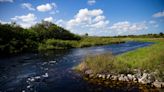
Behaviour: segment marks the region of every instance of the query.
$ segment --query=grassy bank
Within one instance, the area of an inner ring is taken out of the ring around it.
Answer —
[[[147,47],[140,48],[136,50],[132,51],[116,56],[114,56],[110,53],[93,56],[88,56],[84,59],[82,63],[78,65],[75,69],[78,70],[82,71],[86,69],[90,69],[95,73],[132,73],[134,72],[130,70],[132,70],[137,69],[151,71],[149,72],[155,71],[159,74],[156,75],[159,76],[164,82],[164,76],[163,78],[164,72],[163,73],[164,69],[164,39],[160,38],[139,38],[135,39],[127,38],[123,40],[125,40],[129,41],[133,40],[138,41],[145,41],[154,42],[156,43],[152,45]]]
[[[124,42],[124,40],[119,38],[113,38],[97,37],[82,37],[81,40],[75,41],[77,40],[65,40],[49,39],[44,41],[43,43],[39,44],[39,48],[37,49],[41,50],[45,50],[60,49],[64,49],[75,48],[79,48],[93,46],[104,45],[111,44],[120,43]]]

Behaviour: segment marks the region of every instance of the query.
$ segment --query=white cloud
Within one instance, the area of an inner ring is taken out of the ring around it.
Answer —
[[[118,34],[121,34],[127,32],[131,32],[143,30],[145,30],[149,27],[147,27],[145,22],[139,23],[131,23],[127,21],[122,21],[124,22],[119,22],[114,24],[109,28],[118,32]]]
[[[162,12],[158,12],[154,14],[153,13],[153,17],[157,18],[162,17],[164,17],[164,11],[160,11]]]
[[[92,35],[107,35],[105,36],[114,35],[121,35],[136,34],[141,33],[145,30],[148,29],[147,24],[145,21],[136,23],[132,23],[128,21],[124,21],[115,23],[110,26],[109,22],[110,21],[106,19],[105,15],[103,15],[103,10],[99,9],[88,10],[87,8],[83,9],[80,9],[76,15],[71,19],[67,21],[61,19],[57,21],[55,21],[55,23],[69,30],[74,33],[81,34],[89,33],[87,34]]]
[[[11,19],[14,20],[20,20],[24,22],[31,22],[35,20],[36,20],[36,18],[34,14],[30,13],[29,14],[20,16],[16,16],[13,18]]]
[[[55,22],[57,24],[71,31],[72,32],[79,34],[83,34],[88,33],[92,35],[101,33],[106,31],[110,28],[108,26],[109,22],[103,14],[103,10],[99,9],[88,10],[87,8],[83,9],[80,9],[76,15],[74,16],[75,17],[67,21],[61,19]]]
[[[58,6],[54,3],[46,3],[48,4],[44,4],[37,6],[37,10],[41,12],[44,12],[52,10],[52,9],[57,7]]]
[[[36,20],[37,18],[34,14],[30,13],[29,14],[20,16],[16,16],[10,19],[14,21],[15,21],[20,25],[25,28],[26,28],[30,27],[36,23]]]
[[[86,9],[80,9],[78,13],[74,16],[74,18],[68,21],[67,26],[69,28],[71,28],[75,26],[79,26],[94,27],[100,27],[98,28],[104,27],[100,25],[102,25],[106,26],[109,22],[110,21],[105,20],[105,16],[103,15],[103,11],[100,9],[89,10],[85,8]]]
[[[10,2],[11,3],[15,1],[13,0],[0,0],[0,2]]]
[[[21,8],[28,8],[26,9],[34,11],[36,9],[32,7],[32,4],[28,3],[24,3],[20,5],[23,7]]]
[[[12,22],[8,22],[1,20],[0,19],[0,23],[3,24],[10,24]]]
[[[88,0],[87,3],[89,5],[94,5],[96,2],[96,0]]]
[[[44,21],[53,22],[53,17],[48,17],[44,19]]]

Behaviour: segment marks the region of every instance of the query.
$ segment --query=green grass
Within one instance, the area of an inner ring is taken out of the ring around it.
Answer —
[[[41,50],[46,50],[59,49],[64,49],[73,48],[77,45],[77,41],[69,40],[59,40],[53,39],[49,39],[45,41],[43,42],[45,43],[40,43],[38,49]]]
[[[122,40],[119,38],[112,38],[96,37],[85,37],[85,38],[83,37],[82,39],[78,41],[72,40],[64,40],[50,39],[46,40],[42,43],[40,43],[38,49],[41,50],[45,50],[60,49],[64,49],[75,48],[79,48],[93,46],[104,45],[118,43],[124,42],[124,40]]]
[[[89,69],[94,70],[93,73],[97,74],[95,73],[109,72],[108,69],[112,66],[110,66],[114,59],[114,56],[110,53],[104,53],[106,54],[94,55],[95,56],[89,55],[85,58],[84,58],[83,62],[76,67],[76,70],[80,69],[80,71],[86,70]],[[102,62],[103,60],[103,64]]]
[[[82,63],[78,65],[75,69],[78,70],[82,71],[85,69],[91,69],[94,73],[101,73],[105,72],[114,73],[130,73],[135,69],[147,70],[150,72],[158,71],[158,76],[162,77],[163,81],[164,79],[163,77],[164,73],[164,39],[158,38],[159,39],[155,38],[141,38],[129,39],[129,38],[125,40],[130,41],[128,40],[133,41],[131,40],[140,41],[145,41],[154,42],[156,43],[152,45],[147,47],[140,48],[136,50],[127,52],[114,57],[110,54],[105,54],[93,56],[88,56],[84,59]],[[79,69],[82,68],[79,66],[83,66],[84,69]],[[84,67],[85,65],[85,68]]]

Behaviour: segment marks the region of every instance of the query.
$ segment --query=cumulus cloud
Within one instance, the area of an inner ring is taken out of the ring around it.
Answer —
[[[101,35],[105,36],[114,35],[123,35],[134,34],[138,32],[144,31],[144,30],[148,29],[147,22],[143,21],[144,22],[132,23],[128,21],[123,21],[112,24],[109,23],[109,22],[103,13],[103,10],[99,9],[88,10],[87,8],[83,9],[80,9],[76,15],[71,19],[66,21],[61,19],[54,22],[57,24],[69,30],[74,33],[80,34],[84,35],[82,34],[88,33],[90,35]]]
[[[13,0],[0,0],[0,2],[10,2],[11,3],[15,1]]]
[[[162,17],[164,17],[164,11],[160,11],[162,12],[158,12],[154,14],[153,13],[153,17],[157,18]]]
[[[57,24],[63,27],[64,27],[72,32],[80,34],[84,34],[86,33],[90,34],[94,35],[92,34],[98,34],[106,31],[110,28],[108,26],[109,22],[103,14],[103,10],[99,9],[88,10],[87,8],[83,9],[80,9],[76,15],[75,14],[74,18],[71,19],[66,21],[61,19],[55,22]]]
[[[44,19],[44,21],[53,22],[53,17],[48,17]]]
[[[131,32],[143,30],[145,30],[149,27],[147,27],[145,22],[139,23],[131,23],[127,21],[122,21],[124,22],[119,22],[114,24],[109,28],[118,32],[118,34],[121,34],[125,32]]]
[[[26,28],[30,27],[36,23],[36,20],[37,18],[34,14],[30,13],[29,14],[20,16],[16,16],[10,19],[13,21],[15,21],[20,25],[25,28]]]
[[[34,11],[36,9],[32,7],[32,4],[28,3],[24,3],[20,5],[23,7],[21,8],[28,8],[26,9]]]
[[[74,16],[74,18],[68,21],[67,24],[67,28],[71,29],[72,28],[77,27],[75,26],[88,27],[93,29],[96,28],[102,28],[106,27],[109,22],[103,14],[103,11],[100,9],[89,10],[85,8],[86,9],[80,9],[78,13]]]
[[[10,24],[12,22],[8,22],[6,21],[0,20],[0,23],[3,24]]]
[[[96,2],[96,0],[88,0],[87,3],[89,5],[94,5]]]
[[[48,4],[44,4],[37,6],[37,10],[41,12],[44,12],[52,10],[52,9],[57,7],[58,6],[54,3],[46,3]]]

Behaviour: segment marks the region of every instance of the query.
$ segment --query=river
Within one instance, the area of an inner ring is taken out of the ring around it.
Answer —
[[[125,43],[108,45],[83,48],[77,48],[66,50],[53,50],[45,52],[39,53],[29,53],[18,55],[7,57],[0,58],[0,92],[95,92],[100,91],[107,92],[116,91],[121,92],[126,92],[126,89],[122,88],[117,89],[113,88],[107,88],[105,87],[92,84],[89,84],[87,81],[83,80],[81,76],[73,71],[72,68],[73,67],[80,63],[84,57],[88,54],[100,54],[108,52],[112,52],[115,56],[116,55],[129,51],[139,48],[147,46],[153,44],[149,42],[134,42],[130,41],[132,42],[127,42]],[[136,87],[135,89],[131,89],[137,91]]]

